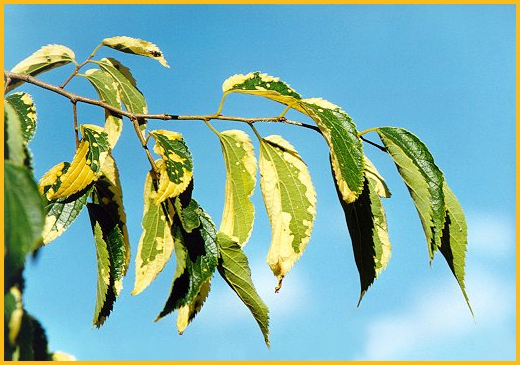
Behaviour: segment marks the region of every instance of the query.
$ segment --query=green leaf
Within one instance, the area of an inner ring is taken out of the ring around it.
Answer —
[[[4,296],[4,359],[11,359],[15,349],[22,322],[23,312],[22,296],[18,286],[12,286]]]
[[[266,208],[272,229],[272,241],[266,261],[279,281],[277,292],[281,286],[283,278],[302,254],[310,238],[316,214],[316,194],[307,167],[292,145],[279,136],[273,135],[260,140],[260,169],[261,179],[260,183]]]
[[[433,157],[424,143],[411,133],[401,128],[388,127],[377,128],[379,136],[393,159],[402,178],[407,186],[419,214],[428,245],[430,260],[432,260],[435,252],[441,244],[441,237],[445,219],[445,206],[443,188],[444,176],[435,163]]]
[[[102,44],[111,48],[118,50],[122,52],[144,56],[149,57],[155,59],[160,62],[163,66],[169,68],[169,67],[162,53],[158,47],[154,44],[150,42],[139,39],[129,37],[125,36],[115,36],[117,37],[105,38],[102,43]]]
[[[121,108],[121,100],[119,94],[118,86],[110,74],[102,70],[96,69],[91,69],[86,71],[84,76],[89,80],[96,90],[101,100],[116,108]],[[121,117],[112,113],[105,109],[105,120],[104,131],[107,133],[110,146],[113,149],[119,138],[122,131],[122,121]]]
[[[440,251],[446,260],[462,291],[464,297],[473,316],[473,312],[465,288],[464,280],[465,274],[465,262],[467,242],[467,226],[465,216],[461,206],[454,194],[444,181],[443,188],[446,206],[446,217],[442,233]]]
[[[121,99],[127,110],[133,113],[140,114],[147,114],[147,108],[145,99],[143,95],[127,77],[122,72],[117,69],[110,59],[104,58],[98,63],[102,70],[108,73],[114,80],[118,86],[120,93]]]
[[[44,222],[44,213],[43,200],[33,179],[32,175],[26,167],[22,166],[16,166],[8,161],[4,161],[4,276],[4,280],[8,281],[10,277],[23,267],[26,255],[31,252],[37,247],[37,241],[40,236]]]
[[[236,293],[242,301],[248,308],[257,322],[262,332],[265,342],[269,347],[269,319],[268,308],[257,293],[251,278],[251,273],[247,257],[242,250],[240,246],[224,233],[219,231],[217,235],[219,248],[219,257],[218,270],[221,276]]]
[[[19,166],[23,166],[26,158],[26,153],[24,148],[25,144],[23,139],[22,130],[22,121],[20,116],[12,105],[8,101],[4,99],[4,129],[5,133],[4,146],[4,160],[9,161],[13,164]]]
[[[20,118],[21,126],[21,130],[23,135],[23,139],[26,145],[34,137],[36,130],[36,108],[33,101],[31,96],[29,94],[21,92],[16,92],[6,97],[6,101],[10,104],[18,114]]]
[[[21,74],[26,74],[31,76],[35,76],[39,74],[74,61],[75,56],[73,50],[61,45],[48,45],[43,47],[16,65],[10,72]],[[15,80],[10,83],[6,89],[6,93],[23,84],[23,81],[19,80]]]
[[[201,208],[195,200],[190,198],[188,203],[184,206],[181,197],[177,197],[175,200],[175,210],[184,230],[189,233],[194,229],[200,226],[201,222],[200,221]]]
[[[344,210],[353,248],[355,261],[360,277],[361,290],[358,305],[366,292],[380,273],[386,266],[391,256],[391,246],[389,240],[387,223],[384,210],[377,192],[377,180],[373,179],[371,174],[366,172],[366,176],[364,186],[362,193],[357,200],[352,203],[345,203],[340,196],[340,201]]]
[[[374,184],[375,191],[376,191],[379,197],[386,198],[391,198],[391,193],[384,179],[376,168],[365,154],[364,159],[365,176],[369,178]]]
[[[211,288],[211,279],[207,279],[207,280],[203,282],[199,291],[193,300],[188,304],[182,306],[178,309],[177,326],[178,332],[182,335],[188,325],[200,311],[208,295]]]
[[[110,259],[108,245],[106,241],[101,227],[98,221],[92,220],[92,224],[96,249],[98,280],[97,279],[96,304],[94,314],[93,325],[99,328],[103,324],[110,313],[113,307],[116,297],[111,281],[111,274]]]
[[[180,133],[164,130],[156,130],[149,133],[157,141],[153,150],[163,158],[157,166],[160,172],[159,187],[155,204],[159,204],[169,198],[174,198],[186,190],[192,180],[193,174],[193,164],[191,154]]]
[[[304,99],[300,101],[300,110],[312,118],[318,126],[330,149],[332,169],[342,198],[345,202],[350,203],[356,200],[363,188],[363,183],[364,179],[363,175],[364,165],[362,144],[355,125],[347,113],[342,110],[337,106],[325,100],[318,98]]]
[[[84,189],[99,177],[101,173],[101,168],[105,161],[110,147],[107,135],[101,127],[94,125],[89,125],[85,124],[80,126],[81,133],[83,137],[76,151],[76,153],[70,166],[63,164],[59,164],[48,171],[40,181],[40,186],[49,201],[68,197]]]
[[[250,199],[253,194],[256,182],[256,174],[257,166],[252,143],[247,134],[239,130],[228,130],[218,134],[221,144],[226,167],[226,190],[224,210],[221,223],[220,230],[231,237],[243,247],[249,239],[253,228],[254,218],[254,206]]]
[[[174,224],[173,229],[173,233],[177,266],[170,294],[163,309],[155,321],[160,319],[173,311],[191,303],[195,300],[201,291],[206,281],[210,279],[217,266],[218,254],[216,231],[215,227],[209,216],[201,209],[200,216],[201,225],[190,233],[186,232],[180,224]]]
[[[132,292],[133,295],[137,294],[144,290],[155,278],[162,270],[173,253],[174,245],[171,229],[171,215],[169,206],[171,203],[167,202],[157,205],[154,203],[157,195],[157,188],[149,172],[146,177],[144,192],[144,210],[142,222],[143,233],[140,238],[138,249],[135,261],[136,273],[134,288]]]
[[[17,361],[40,361],[48,360],[50,355],[48,352],[48,341],[44,330],[40,323],[35,318],[25,311],[23,311],[20,330],[16,345],[16,349],[13,354],[12,360]]]
[[[68,229],[79,215],[82,210],[87,203],[87,200],[92,190],[92,184],[81,191],[69,197],[48,202],[45,208],[46,215],[42,235],[42,243],[45,245],[53,241]]]

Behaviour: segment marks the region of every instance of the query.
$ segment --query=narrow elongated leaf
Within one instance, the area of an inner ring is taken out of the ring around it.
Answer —
[[[48,202],[45,208],[46,215],[45,222],[42,233],[42,243],[45,245],[51,242],[67,230],[79,215],[82,210],[87,203],[87,200],[92,190],[92,185],[91,185],[81,191],[69,197]]]
[[[458,283],[461,289],[465,299],[472,314],[473,314],[465,288],[464,280],[465,274],[465,262],[467,242],[467,226],[465,216],[461,206],[454,194],[444,181],[443,188],[446,206],[446,217],[442,233],[440,251],[446,260]]]
[[[177,265],[170,294],[161,313],[157,317],[156,321],[175,310],[194,302],[201,291],[207,280],[211,278],[216,268],[218,259],[218,252],[216,230],[211,218],[201,209],[200,219],[201,225],[190,233],[183,230],[182,225],[174,223],[173,231],[175,250]]]
[[[330,150],[332,169],[342,198],[345,202],[350,203],[356,200],[363,188],[363,183],[364,179],[363,175],[364,165],[362,145],[355,125],[347,113],[342,110],[337,106],[325,100],[318,98],[304,99],[300,102],[300,110],[312,118],[318,126],[328,145]]]
[[[109,59],[104,58],[98,63],[102,70],[108,73],[114,80],[118,86],[120,93],[121,99],[127,110],[133,113],[147,113],[147,108],[145,99],[143,95],[125,75],[115,67]]]
[[[8,161],[4,161],[4,249],[4,280],[8,281],[17,271],[23,267],[26,255],[36,248],[37,240],[40,236],[44,222],[43,200],[33,179],[32,175],[26,167],[22,166],[16,166]]]
[[[121,107],[121,100],[119,94],[118,86],[113,77],[105,71],[97,69],[91,69],[86,71],[84,76],[89,80],[96,90],[101,100],[114,107],[119,108]],[[117,142],[122,131],[122,120],[120,116],[115,115],[105,109],[105,120],[104,131],[107,133],[110,146],[112,150]]]
[[[156,141],[153,151],[162,156],[162,163],[157,165],[160,171],[159,188],[156,199],[155,204],[159,204],[169,198],[173,198],[184,192],[192,180],[193,174],[193,164],[191,154],[183,139],[181,134],[175,132],[163,130],[156,130],[149,133]]]
[[[265,342],[269,347],[269,316],[267,307],[258,294],[252,281],[251,274],[247,257],[242,250],[240,246],[224,233],[219,231],[218,233],[219,257],[218,270],[221,276],[236,293],[242,301],[248,308],[257,322],[262,332]]]
[[[254,207],[250,199],[253,194],[256,181],[256,174],[257,166],[252,143],[247,134],[239,130],[229,130],[218,134],[220,139],[226,167],[226,190],[224,210],[220,227],[220,231],[228,235],[242,247],[246,244],[252,232],[254,220]]]
[[[5,133],[4,146],[4,159],[11,162],[13,164],[19,166],[23,166],[26,158],[26,153],[24,147],[25,144],[23,139],[22,130],[22,121],[20,116],[12,105],[6,100],[4,100],[4,129]]]
[[[155,204],[157,189],[150,173],[146,176],[144,191],[144,210],[142,222],[143,232],[139,241],[138,250],[135,261],[136,271],[136,275],[134,287],[132,294],[138,294],[148,286],[162,270],[173,253],[174,245],[171,229],[171,217],[167,203]]]
[[[203,282],[199,291],[195,297],[189,304],[181,306],[178,310],[177,323],[177,327],[179,334],[183,334],[188,325],[200,311],[204,303],[207,298],[211,288],[211,279],[208,279],[204,282]]]
[[[132,85],[137,88],[137,83],[135,79],[132,74],[130,69],[117,60],[109,57],[105,59],[108,60],[112,66],[118,70],[131,84]]]
[[[61,164],[56,166],[44,175],[40,182],[40,186],[49,201],[68,197],[84,189],[99,177],[102,165],[103,165],[108,154],[109,148],[108,136],[101,127],[94,125],[81,125],[80,129],[83,137],[79,145],[73,160],[66,170],[67,164]],[[58,169],[61,165],[62,170]]]
[[[35,76],[39,74],[74,61],[75,55],[73,51],[67,47],[61,45],[57,45],[48,45],[43,47],[16,65],[10,72]],[[12,82],[7,87],[6,92],[9,92],[23,83],[20,79]]]
[[[6,101],[11,105],[20,117],[21,127],[21,131],[23,135],[23,139],[26,144],[34,137],[36,130],[36,108],[33,101],[31,96],[29,94],[21,92],[16,92],[6,97]]]
[[[340,199],[345,215],[352,243],[356,265],[359,273],[360,278],[361,290],[358,305],[365,293],[372,284],[382,270],[386,267],[391,255],[391,246],[389,241],[387,223],[384,210],[377,192],[377,186],[378,180],[373,179],[371,173],[366,173],[365,183],[362,193],[357,200],[352,203],[347,203]],[[339,196],[339,189],[337,188]]]
[[[316,194],[307,167],[292,145],[279,136],[273,135],[260,140],[260,159],[261,187],[265,204],[272,229],[272,241],[266,261],[279,281],[276,291],[280,288],[283,278],[294,264],[298,260],[309,241],[316,214]]]
[[[144,56],[149,57],[155,59],[160,62],[163,66],[169,68],[169,67],[162,53],[158,47],[154,44],[150,42],[139,39],[134,38],[125,36],[115,36],[117,37],[105,38],[102,43],[104,45],[122,52]]]
[[[364,157],[365,176],[369,178],[374,184],[375,191],[376,191],[379,197],[386,198],[391,198],[391,193],[384,179],[376,168],[366,155]]]
[[[98,275],[96,297],[96,304],[94,314],[93,325],[99,328],[105,321],[112,309],[115,299],[115,294],[111,285],[110,273],[110,260],[107,242],[104,240],[102,229],[98,221],[93,221],[93,226],[94,238],[96,249],[97,267]]]
[[[362,145],[355,125],[347,113],[342,110],[338,106],[320,98],[301,99],[301,96],[278,78],[256,72],[245,75],[235,75],[226,80],[223,85],[223,90],[225,94],[236,92],[261,96],[282,103],[311,117],[318,126],[330,149],[333,172],[342,197],[348,203],[353,202],[361,192],[363,185],[363,156]]]
[[[445,218],[445,206],[443,188],[444,176],[435,163],[433,157],[425,145],[413,134],[401,128],[387,127],[377,128],[379,136],[393,159],[402,178],[407,186],[419,214],[428,245],[430,260],[432,260],[435,252],[441,244],[441,236]]]

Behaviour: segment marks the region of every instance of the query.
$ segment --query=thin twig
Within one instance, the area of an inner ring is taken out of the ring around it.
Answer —
[[[91,54],[84,62],[80,64],[76,64],[76,67],[72,74],[58,87],[62,89],[72,80],[73,77],[77,75],[80,69],[92,59],[97,51],[102,45],[102,43],[95,48]]]
[[[76,145],[76,149],[78,148],[79,144],[79,130],[78,123],[77,110],[77,106],[76,102],[72,102],[73,110],[74,128],[75,137]]]
[[[384,152],[388,152],[388,149],[387,151],[386,147],[380,145],[369,140],[368,140],[362,136],[360,136],[361,140],[362,140],[368,143],[369,144],[374,146]]]
[[[5,81],[4,90],[4,94],[5,94],[8,87],[11,81],[11,78],[9,77],[5,77],[4,83]]]
[[[140,129],[139,123],[138,119],[134,118],[131,118],[132,126],[133,124],[136,133],[140,141],[142,146],[144,149],[151,166],[153,171],[156,172],[158,171],[157,167],[153,158],[153,157],[150,152],[147,145],[147,139],[145,139],[141,130]]]

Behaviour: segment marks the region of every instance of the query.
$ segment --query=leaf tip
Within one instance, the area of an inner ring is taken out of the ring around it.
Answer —
[[[366,292],[366,290],[362,290],[360,293],[360,295],[357,305],[357,307],[359,307],[362,300]]]

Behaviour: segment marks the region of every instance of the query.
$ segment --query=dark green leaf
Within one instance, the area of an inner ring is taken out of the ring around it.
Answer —
[[[5,133],[4,138],[4,160],[9,161],[14,165],[23,166],[26,158],[26,154],[24,148],[25,144],[23,139],[22,130],[22,121],[20,116],[12,105],[6,100],[4,100],[4,129]]]
[[[32,99],[30,95],[26,93],[20,92],[16,92],[6,97],[6,99],[16,111],[20,117],[21,123],[21,129],[25,143],[27,143],[34,137],[36,130],[36,108]]]

